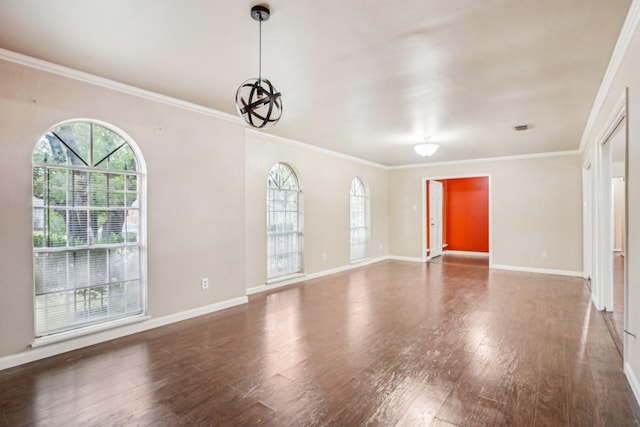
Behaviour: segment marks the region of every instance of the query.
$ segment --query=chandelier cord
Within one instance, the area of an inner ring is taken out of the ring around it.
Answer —
[[[262,24],[262,20],[263,22],[262,16],[260,16],[259,23],[259,74],[258,81],[261,81],[261,40]]]

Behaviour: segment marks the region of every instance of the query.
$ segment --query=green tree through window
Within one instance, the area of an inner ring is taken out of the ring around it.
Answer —
[[[36,336],[41,336],[140,314],[144,311],[139,220],[141,216],[140,198],[142,177],[138,160],[129,142],[115,131],[101,124],[88,121],[74,121],[59,125],[47,132],[36,145],[33,155],[33,233],[35,290]]]

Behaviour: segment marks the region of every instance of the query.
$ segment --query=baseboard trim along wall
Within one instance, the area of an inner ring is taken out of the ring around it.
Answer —
[[[360,262],[356,262],[343,266],[314,273],[306,274],[294,278],[290,280],[260,285],[253,287],[247,289],[247,295],[251,295],[276,289],[309,280],[326,276],[350,270],[375,263],[387,260],[392,258],[386,256],[377,258],[367,259]]]
[[[200,307],[168,315],[141,321],[124,326],[49,344],[30,349],[26,351],[0,358],[0,370],[6,369],[64,353],[130,335],[196,317],[239,305],[246,304],[249,299],[245,296],[240,297]]]
[[[468,256],[485,257],[489,257],[489,253],[487,252],[464,251],[459,250],[446,250],[442,253],[444,254],[461,255]]]
[[[387,259],[396,261],[415,262],[424,262],[428,259],[426,258],[410,257],[400,256],[388,256]]]
[[[624,368],[624,372],[626,376],[637,401],[640,405],[640,382],[638,379],[629,363],[625,363]]]
[[[560,270],[539,268],[528,267],[514,266],[495,264],[491,264],[490,267],[492,269],[504,270],[524,272],[556,275],[583,278],[583,272],[579,271]]]

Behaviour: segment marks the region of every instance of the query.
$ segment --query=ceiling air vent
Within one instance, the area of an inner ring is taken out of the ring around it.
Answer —
[[[525,124],[523,125],[517,125],[513,127],[515,131],[524,131],[529,129],[529,125]]]

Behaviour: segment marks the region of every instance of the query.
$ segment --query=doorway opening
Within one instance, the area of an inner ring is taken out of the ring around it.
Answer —
[[[594,218],[593,225],[594,234],[592,240],[585,243],[585,255],[590,246],[593,250],[593,278],[591,290],[593,302],[597,309],[602,311],[614,341],[624,359],[626,315],[628,311],[628,290],[627,267],[624,256],[627,249],[627,230],[626,223],[628,191],[626,187],[628,136],[626,117],[626,92],[619,102],[601,137],[597,140],[595,182],[596,186],[593,207]],[[585,273],[589,266],[585,264]]]
[[[624,119],[609,140],[604,144],[608,146],[609,172],[609,177],[611,223],[609,229],[613,235],[610,240],[612,244],[611,253],[611,265],[610,280],[604,282],[610,287],[605,294],[609,299],[606,308],[606,316],[612,327],[614,339],[621,354],[623,349],[625,301],[625,253],[626,203],[625,176],[626,150],[624,126]]]
[[[490,266],[490,237],[490,175],[478,175],[458,177],[431,177],[423,179],[423,260],[434,262],[462,262],[476,265],[479,263]]]

